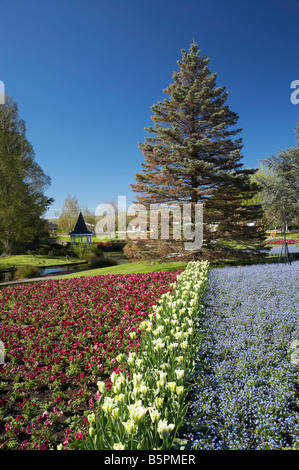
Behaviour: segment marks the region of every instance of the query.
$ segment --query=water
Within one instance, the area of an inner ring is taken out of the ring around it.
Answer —
[[[39,276],[37,277],[45,277],[50,275],[59,274],[67,274],[73,272],[84,270],[89,268],[88,264],[86,263],[82,264],[84,263],[75,264],[71,263],[73,264],[65,265],[61,265],[46,267],[40,267],[39,270]],[[14,271],[10,271],[8,272],[0,273],[0,282],[9,282],[15,280],[13,279],[14,275]]]
[[[88,263],[73,263],[66,265],[60,265],[45,267],[39,267],[39,274],[38,278],[42,278],[50,276],[61,275],[66,274],[83,271],[91,269]],[[0,273],[0,283],[3,283],[13,281],[14,271],[8,271],[10,272]],[[124,258],[114,256],[110,256],[118,265],[122,264],[129,262]],[[105,258],[109,259],[110,257],[104,255],[104,259]]]
[[[78,271],[78,272],[84,270],[89,269],[89,265],[86,263],[81,263],[79,264],[72,264],[64,266],[54,266],[46,268],[40,268],[40,277],[46,277],[50,275],[59,274],[66,274]]]

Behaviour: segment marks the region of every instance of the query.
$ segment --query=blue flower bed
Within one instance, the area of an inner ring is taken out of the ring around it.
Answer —
[[[248,266],[239,268],[233,267],[211,270],[208,289],[205,296],[205,312],[201,324],[203,339],[198,353],[195,378],[186,435],[189,449],[237,450],[264,449],[299,448],[299,369],[298,350],[292,353],[291,348],[299,338],[299,262],[294,262],[290,265],[281,264]]]
[[[280,254],[284,255],[284,248],[281,246],[273,246],[269,252],[269,254],[273,255],[276,254]],[[295,245],[289,245],[288,243],[288,252],[291,254],[295,253],[299,253],[299,248]]]

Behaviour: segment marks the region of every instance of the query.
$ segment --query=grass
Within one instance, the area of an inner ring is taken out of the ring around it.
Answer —
[[[286,233],[286,239],[299,239],[299,230],[298,232],[294,232]],[[267,241],[278,239],[283,239],[285,234],[278,232],[276,233],[276,237],[269,237],[268,236]]]
[[[56,257],[51,257],[40,255],[27,255],[23,254],[21,255],[15,255],[3,257],[0,257],[0,270],[9,269],[13,267],[16,268],[27,265],[38,266],[49,266],[66,264],[66,256]],[[81,262],[76,258],[70,258],[69,263],[76,263]]]
[[[109,274],[121,274],[144,273],[153,272],[172,271],[176,271],[181,268],[184,269],[187,263],[185,262],[179,262],[159,263],[157,262],[151,263],[144,261],[139,261],[137,262],[127,263],[125,264],[90,270],[56,277],[54,278],[62,279],[75,278],[85,276],[93,276]]]

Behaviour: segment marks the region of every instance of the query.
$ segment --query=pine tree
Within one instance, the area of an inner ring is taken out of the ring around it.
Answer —
[[[144,157],[141,172],[135,175],[136,183],[130,186],[137,194],[135,203],[144,205],[148,211],[151,204],[191,204],[193,208],[198,204],[203,204],[203,217],[204,221],[203,246],[199,253],[194,251],[191,256],[209,259],[224,257],[230,255],[242,257],[252,255],[257,252],[256,248],[264,238],[263,232],[255,226],[247,225],[261,218],[261,207],[257,205],[244,205],[241,201],[252,199],[258,189],[257,184],[252,183],[250,177],[256,170],[243,168],[242,159],[242,139],[237,137],[242,129],[235,128],[239,116],[230,110],[227,104],[228,93],[225,88],[216,86],[217,73],[212,73],[208,67],[209,58],[201,55],[197,44],[193,41],[188,52],[182,49],[182,60],[178,61],[179,71],[174,72],[173,81],[164,92],[168,97],[152,106],[154,125],[145,130],[150,134],[139,147]],[[170,248],[164,254],[174,251],[184,252],[183,244],[175,241],[152,240],[142,245],[150,247],[149,252],[155,256],[155,247],[162,253],[161,244]],[[243,246],[244,250],[234,250],[234,243]],[[195,222],[193,211],[192,225]]]

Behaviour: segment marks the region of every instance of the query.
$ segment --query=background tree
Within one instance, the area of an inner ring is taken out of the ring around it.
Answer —
[[[299,145],[282,151],[275,155],[262,160],[268,174],[259,174],[257,180],[261,187],[262,193],[261,192],[263,206],[274,213],[278,224],[282,226],[284,217],[284,210],[285,210],[288,222],[293,222],[298,223],[299,209]]]
[[[295,132],[297,139],[297,146],[299,146],[299,122],[298,120],[297,125],[295,131]]]
[[[18,245],[33,241],[36,236],[45,229],[45,222],[43,215],[54,199],[45,196],[44,192],[50,183],[50,178],[46,176],[41,168],[35,160],[35,154],[32,146],[27,139],[25,122],[19,117],[17,105],[10,96],[6,96],[4,104],[0,105],[0,249],[3,254],[11,254],[17,249]]]
[[[255,169],[244,169],[241,160],[242,139],[236,137],[241,130],[235,128],[239,116],[230,110],[226,102],[228,95],[224,87],[216,87],[216,75],[208,69],[209,58],[201,56],[197,44],[192,43],[189,52],[182,50],[182,60],[178,62],[179,70],[173,74],[173,83],[164,91],[167,96],[165,100],[152,106],[154,126],[145,129],[151,135],[145,139],[145,143],[138,144],[145,160],[141,165],[143,171],[135,175],[136,183],[130,186],[138,195],[135,199],[149,210],[150,204],[174,203],[195,205],[202,202],[204,209],[204,242],[201,252],[192,252],[192,257],[197,257],[210,259],[231,256],[245,257],[255,254],[259,245],[264,239],[264,233],[256,227],[247,225],[261,218],[261,206],[254,204],[242,204],[243,199],[251,200],[258,190],[258,186],[250,181],[250,176],[255,173]],[[184,253],[183,241],[156,241],[157,251],[161,243],[169,246],[168,252],[177,251]],[[243,250],[234,249],[233,244],[241,245]],[[140,245],[150,243],[140,241]],[[152,245],[150,253],[155,251]],[[195,222],[193,214],[192,227]],[[151,239],[150,244],[154,245]]]
[[[76,223],[80,212],[80,208],[77,197],[71,197],[68,193],[65,200],[59,217],[57,222],[59,227],[60,232],[67,234],[74,229]]]
[[[81,205],[81,209],[80,209],[84,218],[84,220],[87,225],[89,230],[94,231],[96,223],[96,219],[95,214],[91,212],[87,205]]]
[[[264,186],[261,181],[267,182],[267,186],[271,187],[271,185],[275,182],[276,178],[273,172],[269,172],[261,162],[260,166],[256,173],[251,176],[251,181],[259,186],[259,191],[254,195],[252,199],[248,200],[244,200],[243,205],[249,204],[261,205],[263,210],[259,223],[263,229],[265,231],[278,225],[277,209],[273,205],[269,204],[268,197],[264,190]]]

